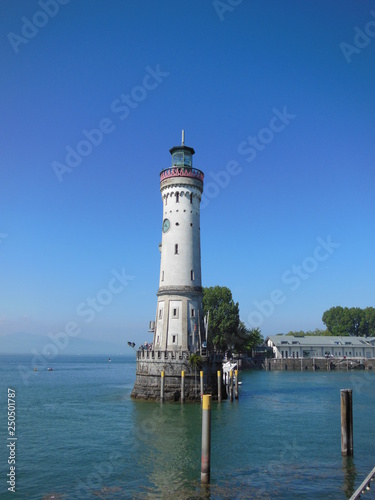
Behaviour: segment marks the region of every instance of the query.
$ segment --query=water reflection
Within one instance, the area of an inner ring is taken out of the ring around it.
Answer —
[[[357,475],[356,467],[355,466],[354,459],[351,455],[347,457],[342,457],[343,461],[343,466],[342,466],[344,474],[344,481],[343,488],[347,498],[351,497],[355,490],[355,482]]]
[[[138,438],[142,444],[138,449],[137,460],[145,474],[144,489],[140,497],[155,498],[159,497],[167,498],[171,497],[190,498],[200,490],[200,463],[201,429],[201,404],[161,404],[137,402],[134,410],[135,430]],[[202,498],[210,498],[204,490]]]
[[[131,417],[137,449],[130,464],[131,468],[126,478],[132,474],[139,479],[137,484],[138,498],[170,498],[189,499],[278,498],[282,499],[299,498],[313,499],[330,498],[350,498],[363,472],[370,470],[374,439],[373,420],[373,402],[375,398],[375,390],[372,384],[361,387],[361,392],[356,394],[356,448],[361,451],[356,456],[356,465],[351,457],[340,457],[340,388],[349,386],[350,374],[342,374],[326,377],[327,384],[318,380],[319,374],[306,374],[282,373],[280,377],[270,373],[243,373],[243,386],[239,402],[214,404],[212,408],[211,485],[205,489],[200,483],[201,404],[164,404],[141,402],[132,402],[133,411]]]

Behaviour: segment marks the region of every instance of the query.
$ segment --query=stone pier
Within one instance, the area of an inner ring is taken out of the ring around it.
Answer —
[[[263,365],[264,369],[270,371],[276,370],[281,371],[340,371],[363,370],[375,370],[375,358],[329,358],[317,357],[315,358],[266,358]]]
[[[136,381],[130,397],[137,399],[160,401],[161,376],[161,372],[164,371],[164,401],[180,401],[181,395],[181,371],[184,370],[185,374],[185,401],[200,401],[200,370],[204,371],[204,393],[212,395],[213,399],[217,399],[218,391],[217,370],[221,370],[222,364],[222,356],[215,353],[210,353],[205,356],[201,356],[202,362],[201,367],[194,369],[189,362],[190,352],[169,350],[164,351],[148,350],[137,350]]]

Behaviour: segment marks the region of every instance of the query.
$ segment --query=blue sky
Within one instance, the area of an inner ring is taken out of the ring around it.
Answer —
[[[106,1],[2,0],[0,5],[1,107],[0,157],[1,187],[0,248],[0,336],[20,332],[47,335],[62,332],[70,321],[76,324],[82,338],[116,342],[151,340],[147,324],[155,315],[159,272],[162,207],[159,189],[159,172],[170,165],[169,149],[180,143],[182,128],[186,135],[185,143],[195,149],[194,166],[205,172],[205,201],[201,213],[201,230],[203,286],[228,285],[240,307],[241,319],[250,326],[260,326],[263,335],[322,327],[321,316],[331,306],[374,306],[375,278],[374,259],[375,5],[375,1],[226,0],[220,1]],[[99,296],[103,306],[89,314],[89,299]]]

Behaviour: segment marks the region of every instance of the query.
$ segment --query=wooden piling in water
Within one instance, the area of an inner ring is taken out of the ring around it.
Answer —
[[[201,401],[202,401],[204,389],[204,373],[201,369],[200,374],[200,395]]]
[[[353,421],[352,398],[352,389],[343,389],[340,391],[341,403],[341,448],[342,456],[353,456]]]
[[[219,369],[217,372],[217,376],[218,394],[218,402],[221,402],[222,400],[222,387],[221,372]]]
[[[185,401],[185,373],[183,369],[181,372],[181,403],[184,403]]]
[[[236,369],[235,372],[235,399],[239,400],[239,396],[238,381],[238,369]]]
[[[211,440],[211,395],[203,395],[202,404],[202,437],[201,460],[201,482],[206,484],[210,482],[210,462]]]
[[[161,371],[161,384],[160,397],[160,401],[163,402],[164,402],[164,388],[165,376],[165,372],[163,371]]]
[[[229,391],[230,401],[233,402],[233,372],[234,371],[230,370],[229,375]]]

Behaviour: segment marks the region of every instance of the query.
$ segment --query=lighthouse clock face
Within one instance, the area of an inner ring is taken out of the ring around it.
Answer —
[[[163,224],[163,225],[162,229],[165,234],[168,231],[170,227],[170,223],[169,219],[164,219]]]

